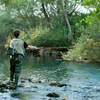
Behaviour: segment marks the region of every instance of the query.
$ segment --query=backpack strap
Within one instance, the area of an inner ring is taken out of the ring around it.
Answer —
[[[18,40],[15,45],[13,49],[15,49],[16,45],[17,43],[18,45],[18,43],[20,39],[18,39]]]

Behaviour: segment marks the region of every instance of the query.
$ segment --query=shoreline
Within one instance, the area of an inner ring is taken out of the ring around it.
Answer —
[[[80,60],[76,59],[75,61],[75,59],[73,60],[69,58],[63,58],[64,61],[73,61],[82,62],[91,63],[89,62],[96,63],[100,63],[100,61],[98,60],[94,61],[86,60]]]

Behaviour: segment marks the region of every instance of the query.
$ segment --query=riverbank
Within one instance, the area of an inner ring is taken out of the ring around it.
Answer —
[[[70,46],[68,47],[37,47],[40,49],[34,50],[26,49],[26,53],[28,54],[29,53],[33,53],[33,56],[37,57],[38,56],[44,56],[48,55],[52,56],[56,56],[56,58],[60,60],[60,59],[66,61],[64,60],[68,61],[72,61],[85,62],[90,63],[88,62],[100,63],[100,60],[91,60],[93,61],[86,59],[81,59],[81,56],[80,59],[73,59],[75,60],[68,58],[64,57],[64,54],[66,57],[66,54],[65,53],[69,51],[67,50],[74,48],[74,46]],[[0,49],[5,50],[3,43],[0,44]]]
[[[67,52],[68,51],[68,47],[37,47],[40,49],[35,50],[35,51],[27,49],[26,52],[28,53],[33,52],[34,56],[38,55],[39,57],[39,55],[42,56],[48,55],[55,56],[62,56],[62,52]]]
[[[87,60],[83,59],[84,60],[74,59],[75,60],[68,58],[66,58],[62,57],[64,61],[73,61],[80,62],[91,63],[89,62],[96,63],[100,63],[100,60],[96,60],[92,61],[85,59]]]

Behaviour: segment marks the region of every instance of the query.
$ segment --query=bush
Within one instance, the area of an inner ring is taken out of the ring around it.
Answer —
[[[40,26],[35,29],[30,28],[29,30],[25,32],[26,31],[22,31],[21,33],[21,37],[20,38],[24,40],[26,42],[31,45],[35,45],[39,47],[45,47],[52,46],[50,47],[55,46],[67,46],[68,45],[66,41],[66,36],[64,34],[56,32],[54,35],[54,32],[51,32],[50,29],[45,27],[44,29],[42,26]]]
[[[52,32],[51,31],[50,29],[46,27],[44,28],[41,26],[38,27],[34,29],[35,28],[29,28],[31,29],[21,31],[20,38],[20,39],[24,40],[27,44],[32,45],[34,45],[40,47],[53,47],[58,46],[56,47],[63,46],[67,46],[70,44],[66,42],[66,35],[63,34],[58,31],[56,33]],[[6,37],[7,41],[5,45],[5,47],[6,47],[10,46],[8,45],[11,39],[11,36],[8,36]]]
[[[76,59],[78,60],[87,59],[91,61],[95,61],[100,60],[100,26],[99,28],[100,24],[100,20],[95,19],[95,20],[91,26],[87,28],[84,32],[85,33],[81,35],[81,36],[77,41],[77,43],[75,43],[75,47],[74,49],[70,49],[67,53],[68,54],[63,54],[64,59],[65,58],[69,58],[73,60],[77,60]]]

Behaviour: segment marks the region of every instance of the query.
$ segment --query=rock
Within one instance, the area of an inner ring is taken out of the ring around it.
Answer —
[[[41,80],[38,80],[38,83],[41,83]]]
[[[0,92],[8,92],[8,90],[2,87],[0,88]]]
[[[66,86],[68,85],[66,84],[61,84],[59,82],[57,86],[61,87]]]
[[[25,83],[24,79],[23,81],[22,79],[21,83]]]
[[[51,81],[50,85],[53,86],[63,87],[64,86],[72,86],[67,84],[62,84],[55,81]]]
[[[52,86],[56,86],[58,83],[55,81],[51,81],[50,85]]]
[[[15,89],[15,87],[14,83],[10,82],[6,83],[6,85],[3,81],[3,83],[0,83],[0,88],[11,89]]]
[[[25,87],[25,84],[19,84],[18,87]]]
[[[28,78],[29,82],[32,82],[33,78],[29,78],[29,80]]]
[[[36,86],[30,86],[33,88],[39,88]]]
[[[10,78],[6,78],[3,82],[2,80],[2,84],[6,84],[10,82]]]
[[[32,86],[29,85],[27,85],[23,88],[30,88]]]
[[[0,83],[0,87],[5,87],[6,89],[7,85],[6,84]]]
[[[59,95],[53,92],[54,93],[49,93],[45,96],[52,97],[59,97]]]
[[[15,83],[11,83],[8,87],[10,89],[16,89],[15,85],[13,84]]]

